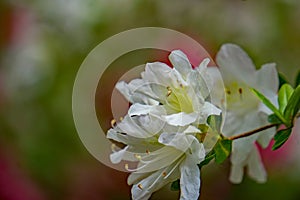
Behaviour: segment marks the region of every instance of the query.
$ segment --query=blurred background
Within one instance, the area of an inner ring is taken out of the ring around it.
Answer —
[[[73,122],[71,105],[72,89],[76,73],[87,54],[102,41],[111,36],[125,30],[138,27],[151,26],[170,28],[186,34],[200,42],[213,57],[223,43],[231,42],[242,46],[253,59],[257,67],[267,62],[276,62],[278,68],[290,82],[294,82],[297,72],[300,68],[300,0],[274,0],[270,1],[240,0],[189,0],[185,1],[175,0],[118,0],[114,1],[102,0],[53,0],[49,1],[29,0],[1,0],[0,5],[0,200],[79,200],[83,199],[96,200],[123,200],[130,199],[130,188],[126,183],[127,174],[113,170],[103,165],[90,155],[80,141]],[[247,178],[239,185],[232,185],[228,180],[229,162],[220,165],[212,164],[202,168],[201,200],[230,200],[249,199],[300,200],[300,147],[300,140],[295,134],[282,149],[276,152],[263,149],[263,159],[268,172],[268,183],[258,184]],[[106,72],[106,78],[99,81],[106,86],[96,97],[99,121],[104,128],[109,129],[112,117],[110,106],[111,91],[119,77],[133,66],[156,60],[166,61],[167,53],[149,49],[136,51],[123,56],[111,65]],[[170,192],[167,187],[153,195],[152,199],[176,199],[179,192]],[[300,133],[299,129],[293,132]]]

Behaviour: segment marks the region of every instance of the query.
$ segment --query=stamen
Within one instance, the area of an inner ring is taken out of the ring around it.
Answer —
[[[111,149],[114,153],[116,150],[116,146],[113,142],[111,145]]]
[[[127,164],[125,164],[125,169],[129,171],[129,165]]]
[[[164,177],[168,174],[165,172],[163,172],[162,175]]]
[[[167,88],[168,91],[166,96],[169,97],[171,95],[172,91],[170,87],[168,85]]]
[[[147,149],[146,152],[149,156],[150,152],[149,149],[148,151]]]
[[[239,88],[238,91],[240,95],[240,99],[243,100],[242,92],[243,94],[243,92],[242,88]]]
[[[113,119],[111,121],[111,125],[113,128],[116,124],[116,121],[117,120]]]
[[[239,88],[238,90],[241,95],[243,91],[242,92],[242,88]]]
[[[121,121],[125,118],[122,117],[120,117],[120,121]]]
[[[139,160],[141,160],[142,157],[138,154],[133,155]]]
[[[138,184],[138,186],[142,191],[143,187],[142,184]]]

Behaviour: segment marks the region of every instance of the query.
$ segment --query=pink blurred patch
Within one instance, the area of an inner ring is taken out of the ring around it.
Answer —
[[[269,145],[266,149],[261,148],[259,144],[257,146],[261,154],[265,164],[267,168],[275,168],[285,166],[296,161],[295,159],[299,159],[295,156],[295,152],[299,152],[299,126],[299,119],[298,122],[294,128],[292,133],[291,135],[285,144],[280,148],[274,151],[272,151],[272,147],[274,143],[274,140],[271,141]]]
[[[194,68],[199,66],[199,64],[204,60],[202,59],[209,58],[210,60],[210,64],[209,62],[208,66],[216,66],[215,62],[214,61],[206,49],[208,48],[206,47],[205,49],[202,45],[202,48],[197,48],[197,49],[189,47],[185,42],[186,41],[173,41],[171,38],[169,41],[165,41],[166,44],[165,45],[169,47],[173,50],[180,50],[187,55],[188,58],[193,67]],[[169,52],[164,53],[158,52],[160,53],[156,56],[159,61],[167,64],[170,66],[172,66],[168,58]],[[197,41],[201,41],[201,39],[193,37],[193,39],[195,39]],[[200,42],[199,42],[199,44],[203,44]]]

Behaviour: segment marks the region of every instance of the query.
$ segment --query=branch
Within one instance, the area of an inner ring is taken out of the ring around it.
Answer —
[[[246,137],[254,134],[267,129],[277,126],[279,124],[271,124],[264,126],[257,129],[255,129],[251,131],[244,133],[243,133],[239,135],[232,136],[227,139],[231,140],[235,140],[237,139]]]

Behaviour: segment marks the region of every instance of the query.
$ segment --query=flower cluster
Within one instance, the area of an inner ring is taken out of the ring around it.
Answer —
[[[126,170],[131,173],[128,178],[128,184],[132,186],[132,200],[149,199],[152,194],[167,184],[179,180],[180,200],[197,200],[200,193],[200,168],[214,158],[217,163],[221,163],[231,154],[231,167],[230,180],[234,183],[241,183],[245,166],[247,168],[248,175],[258,182],[266,182],[266,173],[256,146],[267,147],[274,136],[278,149],[289,137],[282,137],[282,133],[274,127],[284,123],[286,127],[285,132],[289,133],[293,126],[293,120],[299,109],[299,87],[295,90],[288,86],[278,92],[278,74],[273,63],[264,65],[257,71],[248,55],[239,47],[230,43],[222,46],[216,57],[217,67],[206,67],[210,61],[207,57],[194,70],[186,55],[179,50],[172,51],[169,57],[172,67],[160,62],[147,63],[145,69],[141,74],[141,78],[135,79],[128,83],[122,82],[117,83],[116,87],[131,104],[127,114],[120,122],[112,123],[113,127],[107,132],[107,137],[122,145],[113,145],[113,152],[110,156],[111,162],[116,164],[122,161]]]

